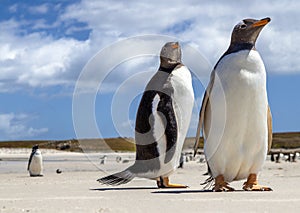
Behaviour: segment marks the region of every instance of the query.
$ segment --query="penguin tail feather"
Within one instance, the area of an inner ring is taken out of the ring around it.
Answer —
[[[117,173],[101,178],[96,181],[98,181],[102,184],[117,186],[118,185],[125,184],[131,181],[135,176],[129,169],[127,169],[121,172]]]
[[[205,189],[210,189],[212,187],[214,178],[212,177],[214,176],[210,175],[209,178],[208,178],[202,183],[199,185],[205,185],[204,188]]]

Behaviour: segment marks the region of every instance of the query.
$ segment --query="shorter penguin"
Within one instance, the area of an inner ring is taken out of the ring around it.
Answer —
[[[127,183],[136,177],[146,178],[156,180],[158,188],[184,188],[188,186],[180,184],[170,184],[169,177],[177,168],[179,164],[183,145],[189,127],[194,101],[194,94],[192,86],[192,79],[191,74],[188,68],[181,63],[181,49],[178,42],[168,42],[162,48],[160,54],[160,66],[158,70],[147,85],[141,99],[136,118],[135,132],[136,154],[135,163],[123,171],[98,179],[99,183],[111,185],[118,185]]]
[[[42,172],[43,172],[42,155],[39,149],[38,145],[34,145],[32,149],[32,150],[28,163],[27,171],[28,170],[31,177],[43,176]]]

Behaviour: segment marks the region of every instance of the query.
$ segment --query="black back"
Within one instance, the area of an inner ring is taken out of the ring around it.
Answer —
[[[27,169],[28,171],[33,157],[39,147],[38,145],[34,145],[32,149],[32,150],[28,163]]]

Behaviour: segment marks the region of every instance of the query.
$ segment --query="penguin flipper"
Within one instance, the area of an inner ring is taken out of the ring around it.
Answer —
[[[196,135],[196,140],[194,146],[194,156],[196,155],[200,139],[200,133],[202,128],[203,128],[205,121],[205,114],[207,109],[209,105],[209,95],[212,89],[214,83],[215,75],[215,71],[213,70],[210,77],[210,81],[205,92],[201,107],[199,115],[199,119],[198,124]]]
[[[163,114],[159,116],[163,116],[165,117],[161,119],[163,120],[166,119],[165,129],[164,134],[166,138],[166,150],[165,163],[168,163],[173,157],[175,153],[176,148],[176,144],[178,136],[178,128],[175,114],[172,102],[171,97],[170,98],[171,91],[169,91],[165,93],[159,93],[160,99],[160,100],[158,104],[157,111],[161,112]]]
[[[270,151],[272,144],[272,116],[271,111],[269,105],[268,108],[267,120],[268,128],[268,152]]]
[[[115,186],[122,185],[120,184],[125,184],[131,181],[135,176],[131,171],[127,169],[121,172],[117,173],[101,178],[96,181],[98,181],[102,184],[110,185]]]
[[[33,156],[35,153],[36,152],[32,152],[29,159],[27,169],[28,172],[29,170],[29,169]]]

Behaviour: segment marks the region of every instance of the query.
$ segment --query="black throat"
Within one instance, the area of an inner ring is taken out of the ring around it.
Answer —
[[[214,67],[214,69],[216,68],[219,63],[222,59],[224,57],[227,55],[240,51],[245,50],[255,50],[255,45],[251,43],[238,43],[234,44],[231,44],[225,53],[223,54]]]
[[[236,52],[243,50],[248,50],[255,49],[255,47],[253,43],[238,43],[230,45],[228,49],[224,54],[225,55],[226,55]]]
[[[159,71],[161,71],[165,72],[169,74],[177,67],[183,66],[181,65],[183,64],[179,63],[177,64],[176,64],[173,66],[167,68],[165,67],[160,66],[159,69]]]

